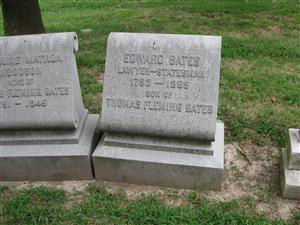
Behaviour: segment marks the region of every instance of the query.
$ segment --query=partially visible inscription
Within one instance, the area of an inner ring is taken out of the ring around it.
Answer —
[[[24,107],[25,109],[40,108],[48,107],[48,98],[53,97],[65,96],[69,95],[71,90],[69,86],[56,86],[40,87],[38,83],[39,79],[43,79],[43,64],[49,64],[64,63],[61,55],[57,53],[52,53],[48,54],[42,54],[23,56],[0,56],[0,110],[9,109],[13,107]]]
[[[70,87],[66,86],[61,86],[57,87],[35,88],[12,89],[2,90],[0,90],[0,100],[5,98],[7,101],[6,100],[2,101],[0,101],[0,109],[8,109],[15,105],[19,106],[23,106],[28,109],[29,108],[45,107],[49,105],[48,104],[47,98],[49,98],[55,96],[66,96],[70,94]],[[15,99],[15,102],[12,100]]]
[[[140,100],[126,99],[122,99],[106,98],[105,101],[106,101],[106,105],[107,107],[123,109],[138,110],[143,110],[144,112],[149,111],[175,112],[182,113],[208,114],[213,114],[214,110],[212,105],[196,104],[192,103],[174,102],[161,101],[149,100]]]
[[[200,81],[207,79],[209,74],[204,70],[203,66],[204,58],[199,56],[175,55],[152,54],[134,53],[125,52],[121,61],[117,65],[117,71],[119,75],[124,75],[128,76],[129,84],[131,88],[140,88],[145,89],[143,98],[144,97],[149,100],[110,99],[106,99],[107,107],[136,110],[170,112],[200,114],[212,114],[214,110],[212,105],[195,104],[172,101],[170,100],[175,96],[172,91],[188,90],[193,79]],[[165,88],[165,92],[155,90],[154,87]],[[158,101],[158,99],[168,99],[169,101]]]
[[[52,53],[54,54],[43,54],[24,56],[1,56],[0,59],[0,66],[14,66],[22,64],[34,64],[53,63],[57,63],[57,62],[61,63],[63,62],[62,58],[60,54]]]
[[[0,78],[4,78],[5,77],[10,78],[20,76],[20,77],[31,76],[37,76],[41,75],[41,67],[39,66],[32,67],[34,66],[21,67],[17,66],[19,67],[15,67],[1,68],[0,66]]]

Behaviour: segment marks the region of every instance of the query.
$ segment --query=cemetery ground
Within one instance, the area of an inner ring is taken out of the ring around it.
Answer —
[[[279,186],[279,155],[287,140],[287,129],[291,127],[300,128],[300,4],[295,1],[259,1],[243,3],[224,1],[186,1],[178,3],[171,1],[143,1],[139,2],[123,1],[45,1],[40,1],[43,19],[48,32],[59,32],[76,31],[79,37],[79,48],[77,59],[83,98],[86,107],[93,113],[99,113],[105,60],[106,41],[109,32],[144,32],[222,35],[222,59],[218,118],[226,124],[225,171],[222,191],[216,192],[201,190],[185,190],[105,182],[86,181],[58,182],[14,182],[0,184],[0,224],[172,224],[300,224],[300,202],[280,198]],[[0,35],[3,35],[3,25],[0,23]]]

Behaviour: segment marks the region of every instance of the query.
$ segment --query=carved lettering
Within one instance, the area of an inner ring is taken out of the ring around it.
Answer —
[[[23,89],[9,89],[7,90],[7,94],[8,98],[24,98],[28,97],[41,96],[42,94],[41,89],[39,88],[25,88]]]
[[[41,99],[43,100],[37,99],[32,99],[28,101],[27,102],[26,107],[29,108],[35,108],[46,107],[48,103],[47,104],[47,99]]]
[[[152,54],[150,55],[139,53],[125,53],[123,62],[126,63],[141,65],[143,64],[154,65],[156,64],[159,65],[163,64],[163,55],[156,55]]]
[[[43,90],[45,90],[45,96],[52,96],[67,95],[69,94],[69,87],[47,87]]]
[[[6,78],[4,77],[10,78],[14,78],[18,76],[20,77],[31,76],[38,76],[42,74],[41,72],[41,68],[39,67],[9,67],[11,68],[0,69],[0,78]]]
[[[1,108],[4,109],[9,109],[10,107],[10,102],[6,101],[0,101],[0,110]]]
[[[105,99],[107,107],[123,109],[139,110],[150,111],[178,113],[202,114],[213,114],[213,106],[211,105],[196,104],[176,102],[164,101],[151,100],[147,100],[121,99],[107,98]],[[147,97],[154,98],[160,98],[160,92],[154,92],[148,91],[150,92],[146,92]],[[169,97],[173,94],[168,92],[167,96]]]
[[[192,104],[187,103],[185,109],[187,113],[196,113],[200,114],[198,113],[207,114],[212,114],[213,112],[213,106],[209,105]]]
[[[136,78],[132,78],[134,79],[130,79],[130,86],[133,87],[150,87],[151,85],[151,81],[150,79]]]
[[[201,62],[201,58],[198,56],[188,56],[176,55],[172,55],[170,56],[169,57],[169,65],[181,66],[198,67],[199,67]]]
[[[169,102],[155,101],[144,101],[144,110],[147,111],[147,110],[154,111],[174,112],[182,112],[182,103]]]
[[[53,63],[62,63],[63,61],[61,55],[56,53],[52,53],[48,54],[31,55],[27,56],[1,56],[0,59],[0,66],[16,66],[22,64],[34,64]]]
[[[0,66],[6,66],[15,65],[19,65],[21,63],[21,59],[23,59],[19,56],[2,56],[4,57],[0,57]]]
[[[8,109],[12,107],[25,107],[29,109],[33,108],[37,109],[47,107],[48,103],[47,98],[54,97],[66,96],[70,94],[71,90],[69,86],[39,87],[40,83],[40,79],[42,79],[43,64],[63,63],[63,57],[58,53],[41,53],[41,54],[21,56],[0,56],[0,84],[7,89],[0,90],[0,99],[2,99],[0,109]]]
[[[41,55],[27,56],[26,55],[25,59],[26,64],[34,64],[51,63],[58,63],[56,62],[63,63],[62,58],[60,54],[39,54]]]
[[[0,90],[0,98],[3,98],[5,93],[5,90]]]
[[[120,99],[106,99],[107,105],[109,107],[119,108],[136,109],[140,109],[141,105],[141,101],[137,100]]]
[[[207,73],[202,66],[203,64],[204,58],[199,56],[185,55],[170,55],[156,54],[132,53],[125,52],[123,56],[123,60],[117,64],[117,70],[118,74],[128,76],[137,76],[129,79],[129,86],[132,88],[140,88],[142,89],[158,87],[160,90],[163,86],[167,90],[179,92],[184,91],[188,91],[189,87],[189,80],[196,79],[200,81],[207,79]],[[176,98],[171,101],[156,101],[161,98],[170,100],[176,96],[171,92],[163,92],[155,90],[145,90],[143,97],[149,100],[107,99],[106,98],[107,106],[116,108],[137,110],[144,109],[144,111],[155,111],[179,113],[200,114],[213,114],[213,107],[210,105],[195,104],[176,102]],[[145,78],[145,76],[151,76],[151,79]],[[143,107],[141,109],[141,103]]]

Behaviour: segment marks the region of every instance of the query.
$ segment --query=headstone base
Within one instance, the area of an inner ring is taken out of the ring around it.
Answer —
[[[291,170],[287,168],[287,164],[286,149],[283,149],[282,152],[281,163],[280,167],[281,173],[281,182],[282,196],[283,198],[292,199],[296,199],[300,200],[300,171],[298,170]]]
[[[81,126],[73,135],[69,134],[63,135],[60,131],[47,133],[48,132],[41,132],[41,135],[35,140],[30,140],[30,135],[24,135],[23,140],[15,141],[15,142],[8,137],[2,138],[0,145],[0,181],[22,181],[27,180],[34,181],[80,180],[87,179],[93,179],[90,156],[91,154],[91,150],[97,141],[98,141],[96,136],[94,136],[99,116],[88,114]],[[17,138],[20,135],[16,134]]]
[[[133,140],[132,138],[113,140],[109,134],[105,134],[93,154],[93,159],[96,179],[121,182],[182,188],[219,190],[221,187],[224,168],[224,123],[217,123],[215,141],[211,143],[203,143],[196,146],[192,144],[185,143],[181,140],[177,140],[178,143],[162,141],[160,147],[158,141],[150,141],[146,139]],[[169,147],[173,146],[172,151]]]

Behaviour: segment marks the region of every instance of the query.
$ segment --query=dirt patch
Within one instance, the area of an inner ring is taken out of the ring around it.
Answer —
[[[257,210],[270,218],[280,217],[285,220],[289,220],[292,216],[292,209],[300,210],[300,201],[289,200],[281,198],[279,187],[279,149],[275,147],[261,147],[254,145],[241,145],[237,143],[225,145],[225,172],[222,190],[218,192],[214,191],[198,192],[198,195],[206,197],[210,199],[225,201],[236,199],[240,199],[246,196],[251,197],[255,201]],[[61,188],[67,191],[69,200],[65,207],[71,207],[79,202],[83,201],[88,195],[84,190],[90,185],[105,185],[110,192],[116,193],[121,189],[129,199],[135,199],[143,195],[154,193],[168,205],[176,206],[186,204],[188,194],[192,191],[185,189],[178,189],[121,183],[98,181],[64,181],[62,182],[4,182],[0,185],[7,185],[16,189],[20,189],[32,186],[38,186],[42,185],[52,187]]]
[[[241,71],[241,69],[246,70],[250,70],[251,66],[252,66],[248,60],[240,59],[223,59],[222,62],[222,67],[227,68],[236,73],[237,73]],[[244,72],[243,74],[240,75],[244,75]]]
[[[95,67],[92,68],[82,67],[82,72],[84,75],[93,77],[93,78],[98,84],[102,84],[103,82],[104,77],[104,73],[102,71],[101,72],[99,68]]]
[[[229,200],[246,196],[250,196],[255,199],[257,210],[271,218],[278,217],[278,216],[286,220],[290,219],[292,215],[290,208],[296,208],[297,204],[297,201],[282,199],[280,195],[279,186],[279,150],[275,147],[259,147],[255,145],[250,145],[242,146],[236,143],[232,144],[226,145],[225,156],[225,179],[224,179],[222,191],[218,192],[209,192],[205,194],[211,198],[222,200]]]
[[[250,35],[244,32],[238,31],[233,31],[231,32],[227,32],[225,33],[226,35],[227,36],[239,39],[250,37],[248,36]]]
[[[284,31],[280,26],[276,25],[270,25],[270,26],[263,28],[254,28],[247,31],[249,32],[234,31],[225,33],[227,36],[239,39],[251,37],[257,37],[272,38],[276,36],[280,36],[282,35]]]
[[[71,194],[77,192],[82,192],[91,184],[95,182],[92,179],[91,181],[87,180],[88,181],[56,181],[58,182],[50,181],[34,181],[14,182],[1,182],[0,184],[4,186],[8,186],[12,189],[19,190],[24,188],[33,187],[44,186],[62,189]]]
[[[91,96],[91,106],[98,106],[95,108],[99,108],[99,105],[102,105],[102,93],[93,93]]]
[[[252,34],[255,36],[269,38],[273,38],[273,37],[282,35],[283,31],[283,30],[280,26],[276,25],[271,25],[273,26],[269,26],[264,28],[260,28],[254,29],[252,30]]]

